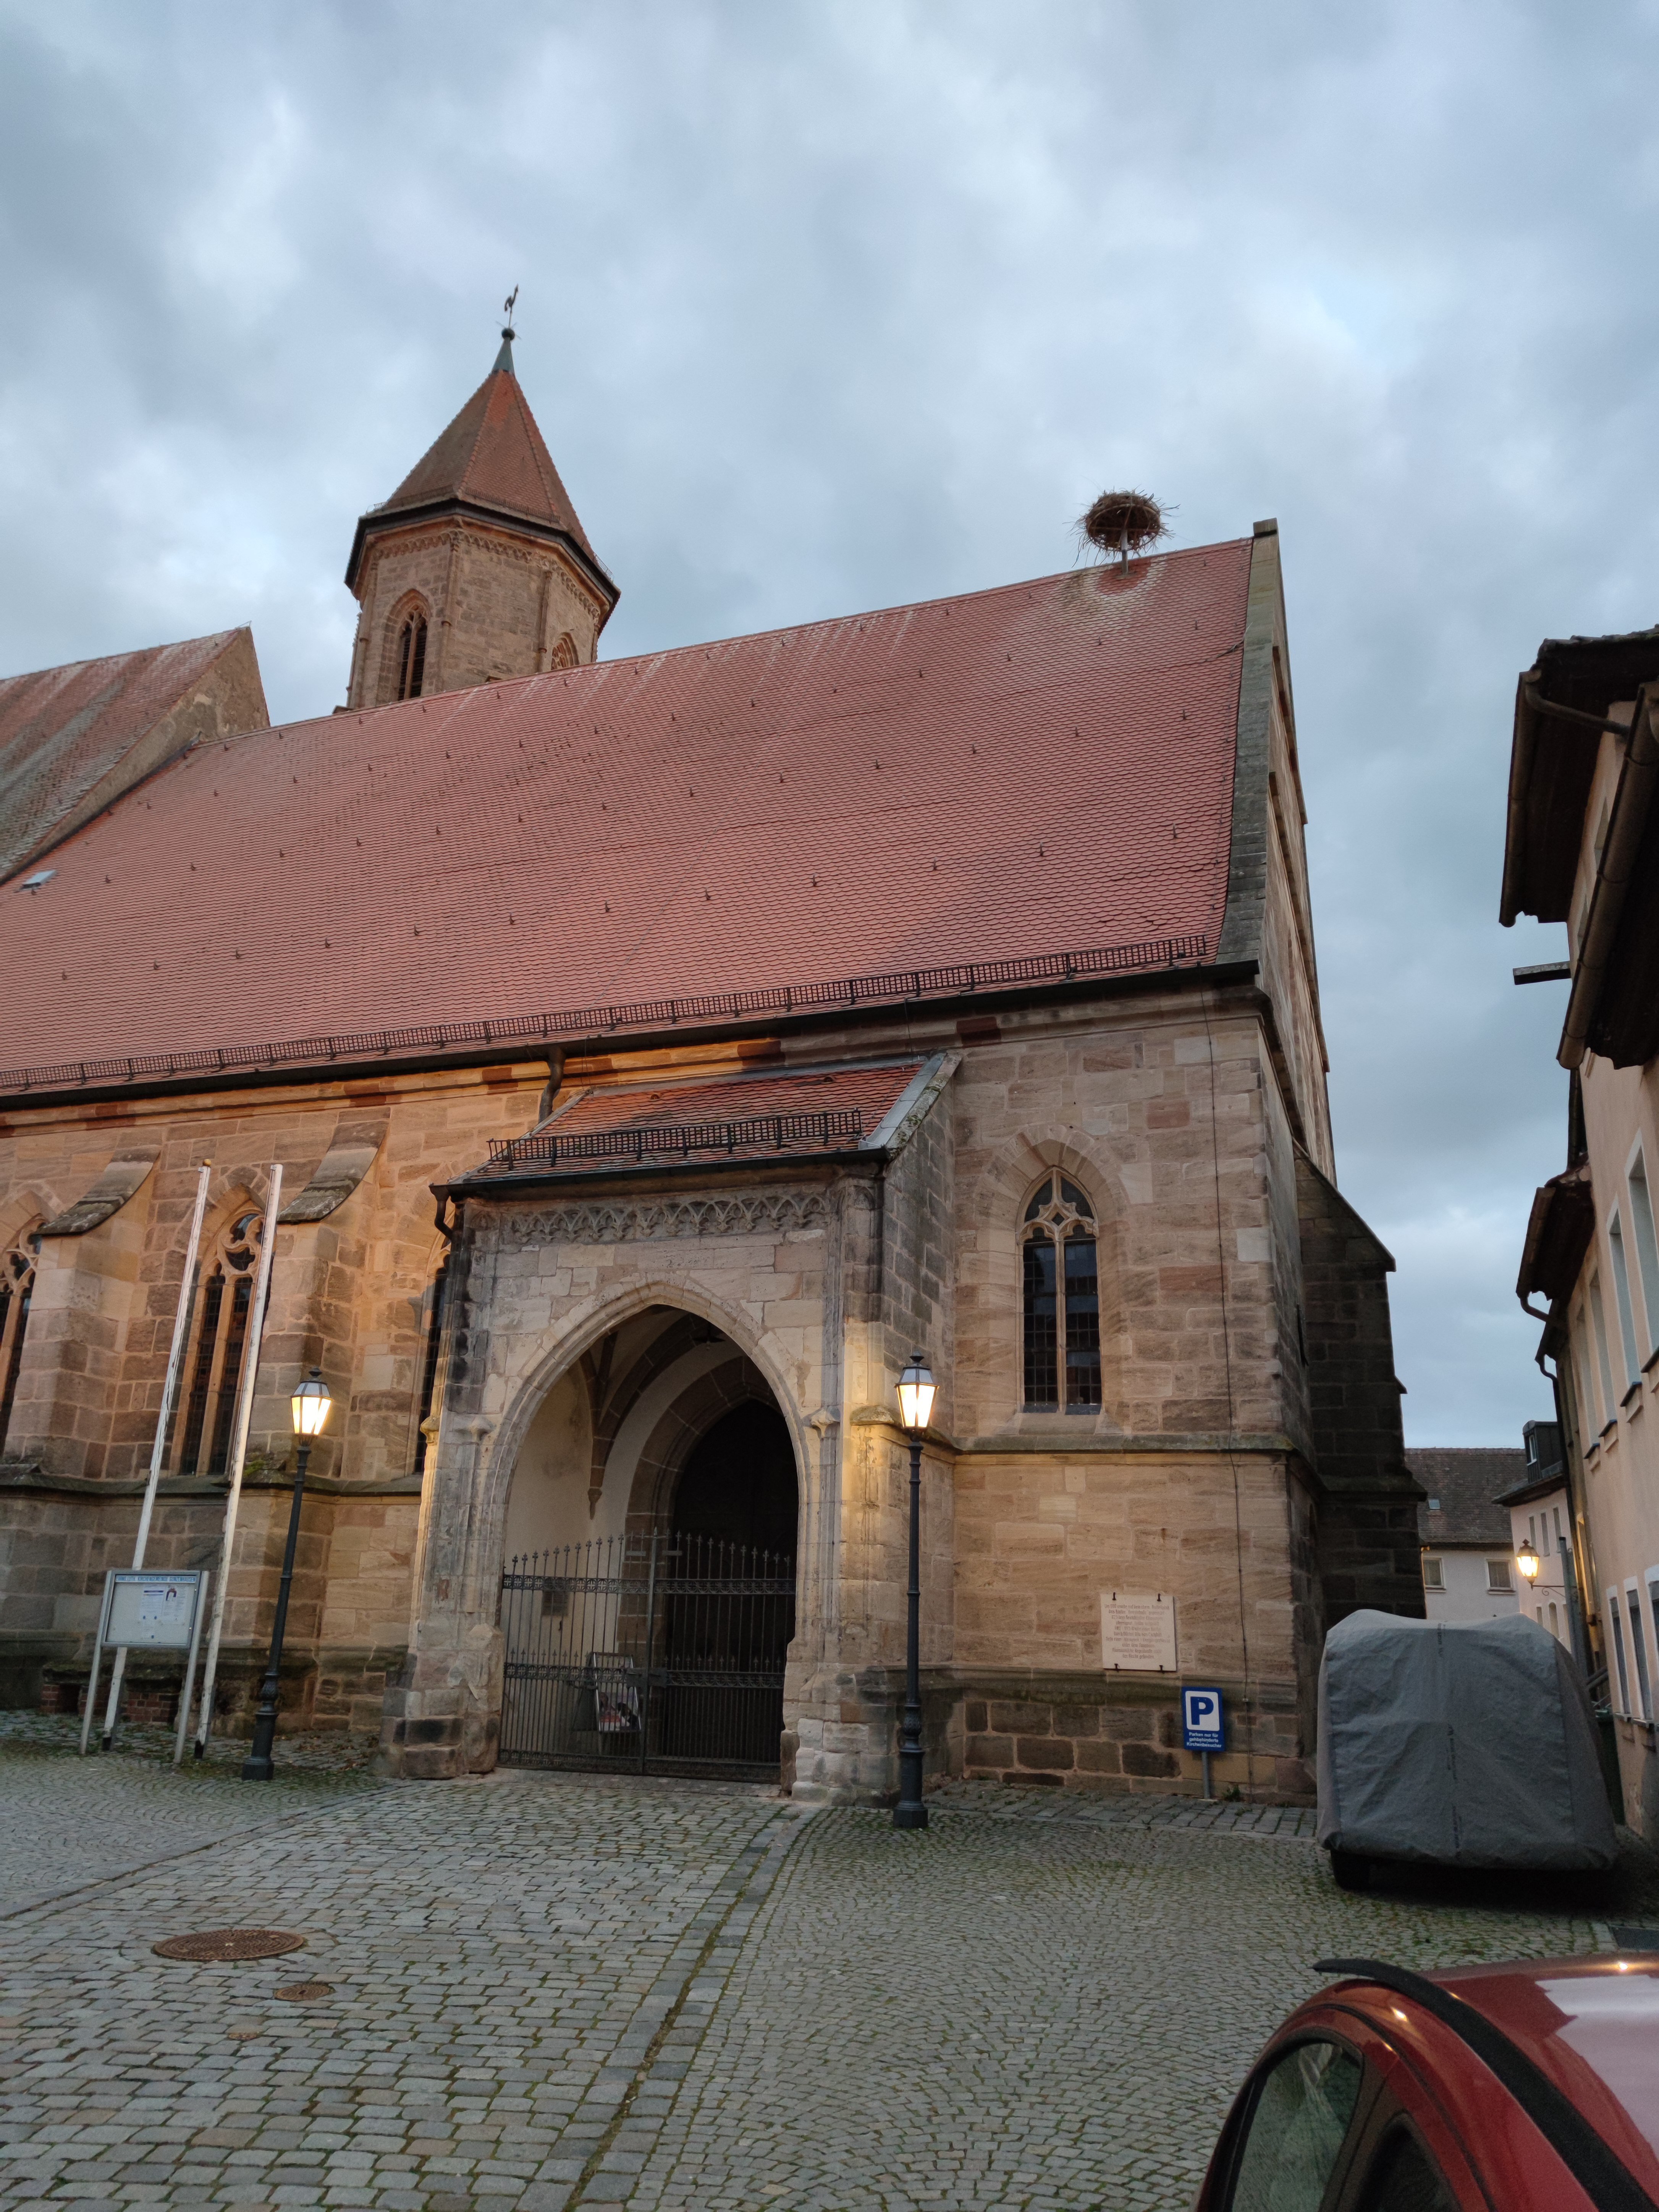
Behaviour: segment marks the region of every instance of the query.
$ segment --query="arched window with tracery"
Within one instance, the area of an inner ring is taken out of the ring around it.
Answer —
[[[0,1453],[4,1450],[16,1392],[34,1282],[40,1240],[38,1224],[21,1235],[0,1259]]]
[[[223,1224],[204,1260],[179,1397],[176,1401],[170,1431],[178,1449],[172,1455],[174,1471],[186,1475],[212,1475],[228,1468],[237,1395],[248,1338],[252,1299],[264,1227],[263,1213],[256,1206],[246,1205],[236,1209]]]
[[[424,612],[417,608],[410,610],[400,626],[397,649],[395,697],[398,702],[420,697],[422,693],[428,624]]]
[[[1029,1409],[1096,1410],[1103,1403],[1097,1232],[1092,1206],[1080,1188],[1056,1170],[1045,1178],[1026,1208],[1022,1231],[1024,1403]]]

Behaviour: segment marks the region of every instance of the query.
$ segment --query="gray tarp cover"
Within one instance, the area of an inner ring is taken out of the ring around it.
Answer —
[[[1468,1625],[1431,1623],[1361,1610],[1341,1621],[1328,1637],[1321,1670],[1318,1732],[1318,1841],[1328,1848],[1366,1855],[1490,1868],[1602,1869],[1613,1864],[1617,1849],[1587,1690],[1573,1657],[1540,1626],[1519,1616]]]

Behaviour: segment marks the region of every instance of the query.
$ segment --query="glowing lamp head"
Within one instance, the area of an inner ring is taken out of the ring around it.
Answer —
[[[295,1434],[305,1438],[313,1438],[323,1431],[331,1407],[331,1397],[318,1370],[314,1369],[291,1395],[292,1426]]]
[[[1529,1583],[1534,1581],[1540,1572],[1540,1560],[1537,1552],[1529,1540],[1522,1546],[1516,1554],[1516,1562],[1520,1573]]]
[[[918,1351],[902,1374],[897,1387],[902,1423],[905,1429],[919,1432],[926,1430],[929,1425],[937,1387],[921,1353]]]

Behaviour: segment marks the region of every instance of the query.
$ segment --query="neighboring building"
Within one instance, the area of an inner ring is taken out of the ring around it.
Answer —
[[[1418,1512],[1426,1616],[1431,1621],[1470,1622],[1513,1615],[1518,1602],[1509,1513],[1496,1501],[1499,1491],[1512,1486],[1526,1472],[1526,1457],[1522,1450],[1497,1448],[1416,1448],[1406,1451],[1407,1467],[1426,1493]]]
[[[1584,1641],[1582,1613],[1577,1612],[1571,1558],[1571,1503],[1558,1423],[1529,1422],[1525,1425],[1525,1470],[1520,1481],[1501,1494],[1498,1502],[1508,1516],[1513,1555],[1518,1559],[1526,1546],[1537,1555],[1540,1569],[1529,1583],[1522,1575],[1516,1577],[1522,1607],[1588,1667],[1589,1651]]]
[[[1538,1191],[1528,1223],[1517,1288],[1524,1304],[1546,1323],[1540,1358],[1553,1359],[1579,1591],[1617,1724],[1626,1806],[1645,1833],[1659,1832],[1659,1761],[1655,1749],[1656,1667],[1659,1665],[1659,1410],[1645,1411],[1659,1388],[1659,1258],[1652,1186],[1659,1167],[1659,747],[1649,687],[1659,702],[1659,629],[1625,636],[1547,641],[1519,684],[1511,769],[1501,919],[1508,925],[1521,912],[1568,926],[1567,1003],[1557,1059],[1571,1073],[1566,1167]]]
[[[193,749],[60,847],[52,883],[9,910],[0,1249],[9,1249],[3,1655],[21,1694],[78,1695],[102,1568],[124,1562],[159,1406],[198,1160],[212,1158],[211,1214],[152,1558],[178,1566],[212,1559],[254,1258],[275,1234],[273,1288],[227,1635],[231,1724],[242,1725],[269,1632],[287,1502],[287,1392],[319,1364],[338,1410],[314,1457],[289,1644],[290,1719],[379,1723],[395,1771],[464,1773],[514,1758],[702,1757],[777,1771],[805,1796],[878,1799],[892,1790],[903,1653],[908,1449],[895,1424],[896,1374],[921,1346],[940,1382],[924,1467],[924,1681],[931,1765],[1047,1787],[1196,1788],[1176,1729],[1176,1671],[1224,1686],[1233,1720],[1222,1786],[1306,1795],[1323,1628],[1359,1604],[1421,1614],[1415,1485],[1402,1459],[1383,1249],[1335,1188],[1277,526],[1235,541],[708,646],[594,664],[612,587],[590,556],[505,358],[397,499],[365,519],[351,572],[363,604],[349,712]],[[753,1681],[684,1564],[708,1543],[738,1546]],[[652,1705],[664,1651],[705,1655],[672,1729]],[[563,1720],[534,1705],[556,1650],[576,1655]],[[281,1212],[267,1223],[270,1162],[285,1170]]]
[[[251,632],[245,628],[169,646],[139,650],[0,679],[0,880],[17,874],[129,789],[198,742],[268,726],[268,714]]]

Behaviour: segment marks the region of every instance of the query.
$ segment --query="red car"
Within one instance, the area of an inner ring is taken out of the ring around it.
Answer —
[[[1348,1977],[1300,2007],[1274,2035],[1234,2105],[1214,2152],[1194,2212],[1653,2212],[1659,2204],[1659,1955],[1638,1954],[1463,1967],[1428,1976],[1365,1960],[1319,1960],[1319,1970]]]

